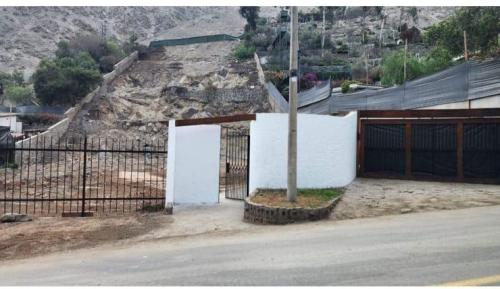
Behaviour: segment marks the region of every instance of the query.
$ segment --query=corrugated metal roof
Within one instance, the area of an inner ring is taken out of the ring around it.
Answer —
[[[299,108],[305,106],[310,105],[319,101],[326,99],[330,96],[330,81],[325,81],[306,91],[300,92],[298,95],[298,106]]]

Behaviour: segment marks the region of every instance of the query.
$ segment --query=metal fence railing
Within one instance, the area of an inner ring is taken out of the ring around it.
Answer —
[[[0,154],[9,156],[0,169],[0,213],[22,213],[38,215],[75,215],[82,216],[100,214],[122,213],[145,210],[155,210],[164,208],[165,190],[165,164],[167,152],[165,141],[123,140],[92,138],[77,136],[56,140],[49,138],[38,138],[34,141],[24,142],[17,146],[9,145],[0,147]]]

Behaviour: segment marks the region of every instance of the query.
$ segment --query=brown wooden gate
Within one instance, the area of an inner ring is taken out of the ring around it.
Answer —
[[[358,176],[369,177],[411,179],[489,183],[500,183],[500,109],[470,109],[468,110],[439,110],[381,111],[360,111],[358,125]]]

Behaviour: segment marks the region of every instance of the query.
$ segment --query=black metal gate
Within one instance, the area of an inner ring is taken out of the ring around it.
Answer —
[[[500,110],[491,109],[464,110],[370,111],[360,111],[358,153],[358,176],[373,177],[468,182],[493,183],[500,183]]]
[[[164,208],[165,192],[165,162],[167,153],[165,141],[123,140],[80,137],[69,137],[59,140],[40,136],[19,143],[14,147],[0,148],[0,154],[9,152],[15,156],[14,161],[0,167],[0,213],[22,213],[42,215],[84,216],[98,214],[120,213],[143,210],[156,210]]]
[[[249,195],[249,176],[250,136],[247,130],[241,130],[229,128],[225,128],[225,147],[223,147],[223,156],[225,160],[224,165],[224,169],[221,178],[222,187],[226,198],[231,199],[243,200]]]

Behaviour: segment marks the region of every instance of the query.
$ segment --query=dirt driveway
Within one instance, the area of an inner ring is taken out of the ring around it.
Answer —
[[[340,219],[347,219],[416,212],[456,209],[463,208],[496,205],[500,204],[500,185],[489,185],[414,181],[359,178],[349,185],[341,201],[334,210],[333,218]]]

